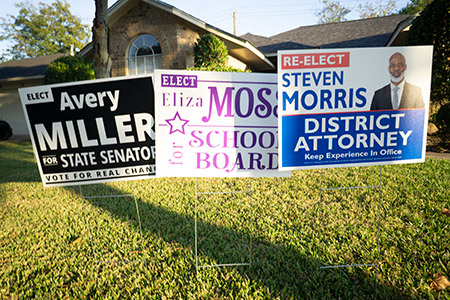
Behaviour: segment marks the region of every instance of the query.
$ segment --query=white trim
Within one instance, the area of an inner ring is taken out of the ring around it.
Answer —
[[[392,45],[392,44],[398,36],[402,31],[408,31],[411,25],[415,18],[419,16],[421,12],[419,12],[407,18],[398,24],[394,31],[391,35],[388,41],[386,42],[385,47],[388,47]]]

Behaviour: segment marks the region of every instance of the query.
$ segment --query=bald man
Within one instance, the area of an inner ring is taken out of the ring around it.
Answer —
[[[391,76],[391,80],[389,84],[378,90],[374,94],[371,105],[371,110],[386,110],[395,109],[418,108],[424,108],[424,103],[421,88],[417,86],[410,84],[405,81],[405,72],[407,68],[405,57],[400,53],[396,52],[390,57],[389,62],[388,70]]]

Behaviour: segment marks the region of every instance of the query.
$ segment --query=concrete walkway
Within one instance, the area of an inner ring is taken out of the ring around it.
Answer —
[[[429,152],[426,152],[426,158],[435,158],[446,159],[450,159],[450,153],[446,152],[448,153]]]

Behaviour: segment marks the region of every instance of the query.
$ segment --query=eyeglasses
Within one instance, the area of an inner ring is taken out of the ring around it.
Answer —
[[[391,64],[390,63],[389,68],[394,69],[395,67],[400,68],[402,68],[406,65],[403,63],[400,63],[396,64]]]

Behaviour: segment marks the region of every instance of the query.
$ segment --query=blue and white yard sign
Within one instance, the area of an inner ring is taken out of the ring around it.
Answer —
[[[306,169],[423,162],[425,158],[426,138],[431,80],[432,46],[421,46],[417,47],[405,47],[279,51],[278,56],[279,160],[280,170]]]

